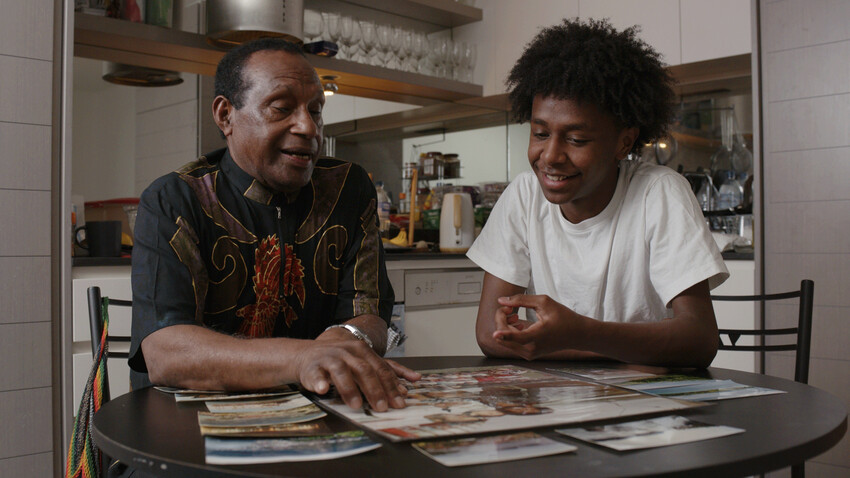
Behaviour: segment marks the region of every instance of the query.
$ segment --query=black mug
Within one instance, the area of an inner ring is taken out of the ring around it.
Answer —
[[[121,253],[122,221],[88,221],[84,226],[78,227],[75,231],[74,239],[76,244],[81,247],[88,250],[90,257],[118,257]],[[79,239],[79,232],[85,229],[85,243],[81,243]]]

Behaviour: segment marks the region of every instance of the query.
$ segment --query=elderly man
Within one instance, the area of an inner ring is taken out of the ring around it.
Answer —
[[[216,71],[213,116],[228,145],[155,181],[142,195],[138,214],[132,271],[134,309],[130,359],[134,389],[152,383],[196,389],[232,390],[263,389],[294,381],[321,395],[334,385],[347,405],[359,409],[364,397],[375,411],[404,407],[405,389],[398,384],[399,376],[415,381],[420,375],[380,356],[385,352],[393,293],[387,277],[376,217],[376,192],[365,171],[352,163],[321,157],[323,92],[320,81],[298,46],[277,39],[263,39],[236,48],[223,57]]]

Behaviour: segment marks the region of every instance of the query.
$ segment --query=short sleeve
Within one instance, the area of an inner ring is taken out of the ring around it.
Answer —
[[[142,194],[134,230],[135,234],[132,262],[133,314],[129,365],[136,372],[148,372],[140,345],[148,335],[167,326],[179,324],[201,324],[203,315],[202,306],[204,302],[208,281],[205,269],[200,259],[197,235],[192,225],[191,209],[188,205],[188,193],[181,191],[180,180],[173,176],[166,176],[155,183]]]
[[[505,190],[495,205],[484,227],[467,254],[469,258],[488,273],[506,282],[523,287],[529,287],[531,276],[531,264],[528,246],[528,209],[530,202],[531,190],[528,183],[529,174],[524,174],[517,177]]]
[[[670,301],[686,289],[707,279],[710,289],[717,287],[728,278],[729,274],[721,255],[706,224],[702,213],[686,180],[677,174],[667,174],[660,177],[648,188],[646,196],[646,242],[649,248],[649,266],[650,280],[664,303],[669,305]]]

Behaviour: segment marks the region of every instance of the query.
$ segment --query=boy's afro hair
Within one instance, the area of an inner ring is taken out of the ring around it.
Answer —
[[[533,100],[537,95],[548,96],[593,104],[612,115],[622,127],[639,127],[639,133],[632,150],[636,154],[646,144],[666,136],[669,124],[674,116],[675,95],[672,88],[674,80],[662,63],[659,54],[637,37],[638,27],[630,27],[618,33],[607,20],[591,20],[584,22],[577,19],[565,19],[562,23],[542,30],[527,46],[506,80],[514,121],[525,122],[530,119]]]

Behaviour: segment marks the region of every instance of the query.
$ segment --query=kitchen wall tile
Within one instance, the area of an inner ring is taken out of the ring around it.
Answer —
[[[850,92],[850,84],[847,80],[850,75],[850,40],[769,53],[764,58],[763,79],[766,98],[771,102],[802,98],[846,93]]]
[[[0,190],[0,202],[3,206],[0,210],[0,241],[0,256],[46,256],[50,255],[51,223],[50,191]]]
[[[850,406],[850,395],[845,391],[850,390],[850,374],[845,373],[850,363],[841,360],[813,359],[810,361],[809,384],[833,395],[844,402],[846,406]],[[807,473],[809,462],[844,467],[850,467],[850,435],[845,435],[841,441],[825,453],[814,458],[807,462]],[[793,357],[778,357],[772,353],[766,364],[766,370],[768,374],[793,380],[794,361]],[[809,476],[821,476],[808,473]]]
[[[49,190],[51,185],[51,128],[47,126],[0,122],[0,144],[4,150],[0,154],[0,188]]]
[[[51,386],[51,361],[52,357],[51,348],[51,326],[48,315],[48,321],[28,324],[10,324],[0,325],[0,363],[13,363],[22,357],[26,357],[18,367],[0,367],[0,390],[17,390]]]
[[[846,407],[850,407],[850,376],[847,372],[850,362],[840,360],[818,359],[811,359],[809,384],[826,391],[843,401]],[[845,434],[841,441],[828,451],[811,461],[830,465],[841,466],[846,468],[850,467],[850,435]]]
[[[53,476],[53,452],[39,453],[0,460],[0,478],[40,477],[46,477]]]
[[[770,203],[787,202],[850,200],[850,189],[844,181],[836,181],[835,178],[850,178],[850,148],[834,148],[774,153],[770,154],[766,161],[768,165],[764,175],[766,201]],[[807,185],[818,185],[813,187]]]
[[[197,124],[193,123],[185,125],[175,125],[171,129],[157,133],[142,135],[137,136],[135,144],[135,155],[136,161],[162,156],[177,152],[196,149]]]
[[[716,0],[708,3],[703,0],[680,0],[681,36],[681,64],[748,53],[752,53],[751,22],[750,3],[737,0]]]
[[[770,52],[850,39],[850,24],[847,20],[850,16],[850,3],[843,0],[808,0],[800,1],[761,2],[761,13],[762,43],[765,51]]]
[[[135,194],[139,195],[146,188],[157,178],[173,171],[177,169],[181,166],[197,159],[194,148],[162,155],[137,159],[135,169]]]
[[[144,112],[195,99],[197,96],[197,82],[198,75],[187,73],[181,73],[183,79],[183,83],[173,86],[154,88],[138,88],[136,92],[136,112]]]
[[[850,295],[846,292],[850,290],[850,254],[797,254],[793,253],[781,254],[766,252],[765,262],[766,292],[776,292],[796,289],[802,279],[812,279],[815,283],[815,305],[827,307],[850,307]],[[832,331],[846,343],[846,332]]]
[[[31,389],[0,392],[0,425],[0,459],[51,451],[52,447],[52,403],[52,390],[48,387]],[[26,474],[22,476],[33,476]]]
[[[51,61],[37,60],[0,55],[0,122],[24,123],[42,125],[50,125],[52,112],[52,85],[53,65]]]
[[[46,60],[52,60],[53,48],[53,35],[44,33],[53,31],[54,9],[54,0],[28,0],[26,1],[13,1],[3,2],[3,13],[0,17],[0,55],[7,55]]]
[[[847,309],[843,307],[820,306],[816,305],[813,310],[811,352],[810,357],[815,358],[845,360],[850,362],[850,350],[846,343],[846,334],[836,334],[835,331],[844,329],[847,322]],[[777,302],[769,303],[765,309],[765,314],[767,326],[773,328],[796,327],[798,322],[798,306],[796,302],[785,301],[781,304]],[[789,343],[788,337],[774,337],[775,341],[769,339],[767,343]],[[777,352],[777,354],[784,354],[793,357],[793,352]],[[815,293],[816,304],[818,297],[818,288],[816,282]]]
[[[0,276],[0,323],[20,323],[50,321],[50,300],[42,300],[50,296],[50,257],[0,257],[0,268],[3,272]]]
[[[806,471],[809,476],[820,478],[845,478],[850,475],[850,467],[835,466],[817,462],[806,462]]]
[[[196,99],[192,99],[137,114],[136,119],[136,135],[141,136],[163,132],[172,129],[178,125],[194,125],[197,121],[198,112]]]
[[[772,103],[767,106],[766,113],[770,118],[765,136],[765,148],[768,153],[799,150],[832,148],[850,146],[850,122],[836,120],[845,117],[850,108],[850,94],[835,95]],[[770,161],[769,155],[766,161]]]
[[[765,250],[772,253],[825,253],[850,254],[850,243],[847,239],[847,231],[850,231],[850,200],[841,200],[837,201],[820,201],[789,203],[766,202],[765,219],[768,224],[784,224],[780,227],[768,227],[765,242]]]

